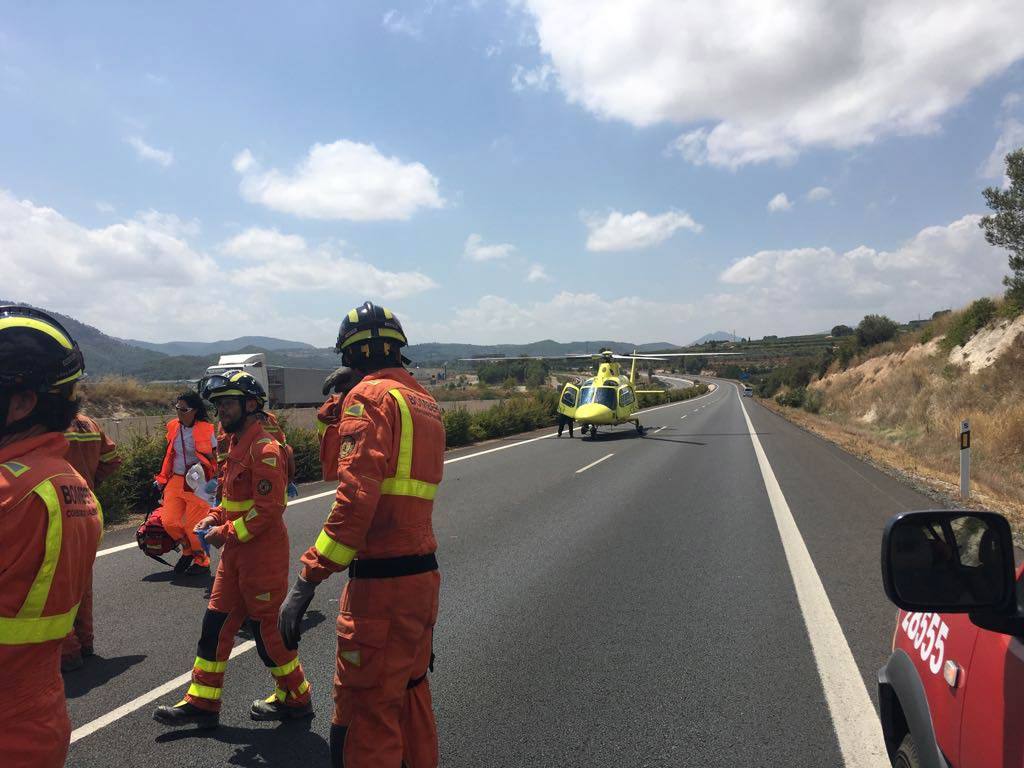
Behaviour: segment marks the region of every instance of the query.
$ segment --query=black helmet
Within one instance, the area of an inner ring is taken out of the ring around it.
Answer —
[[[197,388],[202,398],[212,402],[219,398],[224,397],[255,398],[262,407],[266,400],[266,392],[258,380],[248,373],[239,369],[232,369],[221,373],[209,375],[200,380]]]
[[[363,305],[349,311],[340,326],[335,352],[344,354],[348,360],[373,359],[393,356],[392,351],[409,344],[399,321],[390,310],[367,301]],[[362,356],[352,356],[353,349],[357,344],[364,351]]]
[[[44,312],[26,306],[4,305],[0,307],[0,388],[21,388],[39,392],[48,392],[77,381],[85,374],[84,358],[78,345],[60,323]],[[70,397],[72,388],[68,387],[66,396]]]

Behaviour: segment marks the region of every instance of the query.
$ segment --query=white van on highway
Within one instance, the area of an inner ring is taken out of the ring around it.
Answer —
[[[753,388],[749,385],[742,385],[742,396],[747,397],[753,397]]]

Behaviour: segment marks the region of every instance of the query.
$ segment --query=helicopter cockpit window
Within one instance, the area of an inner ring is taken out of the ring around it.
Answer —
[[[619,401],[621,406],[626,406],[631,404],[634,402],[635,398],[633,391],[628,388],[624,388],[619,391]]]
[[[617,408],[617,388],[603,386],[594,389],[594,402],[613,410]]]

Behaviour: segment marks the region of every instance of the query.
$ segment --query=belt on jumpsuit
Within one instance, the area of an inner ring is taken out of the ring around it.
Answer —
[[[423,555],[413,555],[388,558],[368,559],[360,558],[353,560],[349,567],[349,578],[390,578],[413,575],[438,570],[438,563],[434,553]]]

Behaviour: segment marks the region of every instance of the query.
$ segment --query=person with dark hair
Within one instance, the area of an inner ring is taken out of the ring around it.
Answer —
[[[445,432],[437,402],[404,367],[401,349],[408,342],[398,318],[387,308],[368,302],[348,312],[342,321],[335,350],[354,373],[341,372],[331,388],[354,382],[342,401],[338,431],[336,500],[318,538],[302,557],[303,567],[280,610],[279,626],[286,648],[298,647],[302,619],[318,585],[335,572],[348,570],[338,617],[334,709],[330,734],[331,765],[437,768],[438,738],[427,671],[433,667],[432,639],[437,615],[440,578],[432,522],[433,500],[442,478]]]
[[[167,447],[162,467],[154,482],[163,495],[163,525],[168,534],[182,545],[182,555],[175,567],[176,572],[181,573],[210,575],[210,561],[194,532],[195,525],[209,514],[210,505],[193,491],[184,478],[192,465],[200,464],[207,481],[217,476],[216,448],[218,443],[213,426],[210,422],[203,400],[196,391],[184,391],[176,398],[175,407],[178,416],[167,423],[166,430]]]
[[[23,306],[0,306],[0,557],[0,656],[5,704],[0,710],[0,750],[5,768],[58,768],[64,764],[71,733],[60,669],[61,644],[72,627],[90,575],[102,531],[102,509],[88,484],[65,459],[69,446],[64,434],[79,409],[74,387],[85,371],[81,350],[65,329],[48,314]]]

